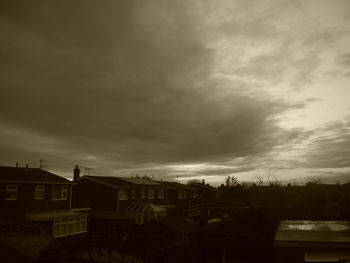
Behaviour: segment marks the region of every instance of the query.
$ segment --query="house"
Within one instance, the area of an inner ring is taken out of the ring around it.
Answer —
[[[209,185],[210,184],[205,184],[205,182],[203,179],[202,183],[198,182],[190,182],[189,185],[190,186],[195,189],[197,189],[199,197],[203,203],[208,204],[214,203],[217,201],[218,197],[218,189]]]
[[[279,223],[274,239],[274,248],[277,261],[282,262],[350,262],[350,222],[346,221],[304,221],[284,220]]]
[[[87,213],[72,209],[71,204],[72,202],[71,197],[73,182],[66,179],[55,174],[38,168],[0,166],[0,207],[1,211],[0,218],[0,252],[2,256],[1,262],[29,262],[51,258],[61,255],[66,249],[65,243],[66,237],[74,236],[78,238],[84,237],[84,235],[77,235],[87,233]]]
[[[177,216],[187,216],[190,208],[199,204],[200,202],[199,190],[195,188],[188,185],[183,184],[176,182],[161,181],[157,183],[159,183],[167,188],[167,203],[168,213]]]
[[[73,182],[50,172],[37,168],[0,166],[0,207],[1,211],[5,211],[1,217],[5,219],[12,218],[18,220],[25,220],[34,222],[45,230],[47,234],[56,237],[62,237],[87,232],[87,217],[86,213],[78,212],[71,209],[71,195]]]
[[[92,217],[102,219],[101,215],[108,215],[110,219],[125,220],[132,218],[140,224],[157,217],[166,215],[166,209],[162,206],[166,204],[167,193],[167,189],[160,184],[151,180],[142,178],[119,177],[103,176],[95,176],[86,175],[76,178],[77,185],[74,188],[73,194],[75,202],[73,206],[88,207],[92,209],[91,213]]]

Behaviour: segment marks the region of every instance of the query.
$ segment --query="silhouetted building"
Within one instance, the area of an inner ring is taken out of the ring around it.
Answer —
[[[203,179],[202,183],[196,182],[190,182],[188,185],[195,189],[197,189],[199,197],[203,203],[207,204],[210,203],[216,202],[219,196],[218,195],[218,189],[214,187],[209,185],[210,184],[205,184],[204,180]]]
[[[163,206],[166,202],[167,191],[165,187],[148,179],[138,178],[115,177],[99,176],[89,176],[85,175],[77,180],[77,184],[74,188],[74,206],[85,207],[92,208],[91,214],[92,218],[102,218],[107,216],[111,219],[122,220],[126,220],[133,218],[139,225],[152,219],[166,215],[166,210]]]
[[[71,210],[71,192],[73,183],[66,179],[57,175],[41,169],[35,168],[30,168],[10,167],[0,166],[0,208],[3,212],[1,217],[10,218],[23,219],[33,221],[42,226],[51,234],[55,237],[64,236],[86,232],[86,223],[87,219],[85,213],[77,212]]]
[[[168,214],[180,216],[189,216],[191,207],[197,206],[201,203],[199,191],[195,188],[188,185],[182,184],[177,182],[173,182],[161,181],[160,184],[167,187],[167,193],[166,206],[168,210]]]
[[[87,214],[82,212],[75,211],[71,209],[71,204],[72,182],[62,177],[44,170],[36,168],[23,167],[12,167],[0,166],[0,207],[1,211],[0,220],[0,239],[1,247],[8,251],[13,251],[13,261],[17,256],[23,260],[34,260],[52,256],[65,247],[59,244],[57,238],[65,237],[80,234],[87,232]]]

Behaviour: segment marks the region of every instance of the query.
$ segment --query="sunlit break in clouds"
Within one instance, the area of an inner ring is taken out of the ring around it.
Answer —
[[[350,2],[346,0],[272,1],[251,0],[187,1],[5,1],[0,4],[1,47],[0,144],[1,165],[28,164],[37,168],[40,159],[44,160],[48,170],[70,177],[75,164],[91,168],[94,175],[122,176],[151,175],[156,179],[186,181],[190,179],[204,179],[213,184],[223,183],[226,176],[234,176],[243,181],[249,181],[257,174],[273,175],[281,181],[288,182],[320,178],[326,182],[342,182],[350,178],[350,33]]]

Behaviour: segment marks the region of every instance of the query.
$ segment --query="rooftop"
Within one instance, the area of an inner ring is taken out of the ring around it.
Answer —
[[[39,168],[30,168],[16,167],[0,166],[0,182],[6,182],[39,183],[50,183],[69,184],[73,183],[67,179]]]
[[[197,182],[192,182],[188,185],[195,187],[203,188],[209,190],[214,191],[218,191],[218,189],[214,187],[209,185],[210,184],[205,184]]]
[[[160,184],[151,180],[142,178],[127,177],[123,177],[103,176],[93,176],[85,175],[80,179],[86,178],[106,184],[112,187],[119,187],[124,186],[122,187],[129,186],[160,186]]]
[[[284,242],[291,243],[295,242],[320,243],[350,243],[350,222],[346,221],[298,221],[284,220],[286,221],[281,221],[276,232],[275,238],[275,242]]]
[[[161,206],[156,205],[148,202],[133,202],[135,203],[131,203],[125,210],[128,214],[140,213],[153,212],[164,212],[167,210]]]
[[[168,217],[163,217],[157,218],[157,221],[162,224],[180,233],[184,233],[183,234],[191,232],[198,226],[198,224],[191,220],[187,218],[178,216],[166,216]]]
[[[190,190],[196,190],[196,189],[188,185],[187,185],[177,182],[162,181],[160,182],[159,183],[164,185],[170,188],[176,189],[177,191],[177,189]]]
[[[73,211],[60,210],[58,211],[47,211],[43,212],[33,213],[26,214],[26,218],[27,220],[38,221],[42,221],[53,220],[55,219],[68,217],[75,216],[84,216],[88,213],[85,213]]]

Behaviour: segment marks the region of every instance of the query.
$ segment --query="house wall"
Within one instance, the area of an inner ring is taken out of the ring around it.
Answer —
[[[79,208],[80,207],[89,207],[95,210],[104,211],[118,211],[118,199],[117,201],[118,194],[117,189],[92,181],[88,179],[80,179],[77,184],[73,186],[73,207]]]
[[[35,188],[37,184],[29,183],[0,183],[0,208],[2,211],[6,211],[6,216],[23,216],[27,213],[42,212],[50,210],[69,210],[70,206],[70,185],[67,185],[67,200],[52,200],[51,198],[52,184],[45,184],[41,183],[41,185],[44,185],[44,199],[37,200],[34,198]],[[17,185],[17,200],[6,200],[6,185]]]
[[[198,192],[199,198],[203,204],[209,204],[216,201],[218,199],[217,196],[218,195],[217,191],[200,186],[202,185],[195,184],[191,184],[191,188],[192,187],[196,188]]]
[[[159,205],[163,205],[167,204],[167,198],[168,192],[167,194],[167,189],[160,187],[149,187],[146,186],[142,187],[127,188],[128,194],[128,200],[119,200],[120,211],[121,210],[125,210],[131,203],[136,202],[145,202],[147,201],[154,204]],[[153,199],[149,199],[148,194],[148,189],[153,189],[154,191],[154,197]],[[163,189],[164,193],[164,198],[159,198],[158,195],[158,191],[159,189]],[[146,198],[141,198],[141,192],[143,188],[146,192]],[[131,198],[131,193],[133,188],[136,192],[136,196],[135,198]]]
[[[132,188],[131,184],[126,185],[126,184],[123,185],[128,193],[128,200],[119,200],[119,190],[115,188],[87,179],[82,178],[73,188],[73,207],[89,207],[95,210],[104,211],[124,211],[131,203],[136,202],[145,202],[147,201],[157,205],[165,205],[167,202],[167,191],[164,187],[144,186],[136,186]],[[148,189],[154,189],[154,198],[149,200],[148,196]],[[164,192],[164,198],[158,198],[158,190],[163,188]],[[141,192],[142,188],[146,190],[146,198],[141,198]],[[136,194],[135,198],[132,198],[132,189],[136,190]]]

